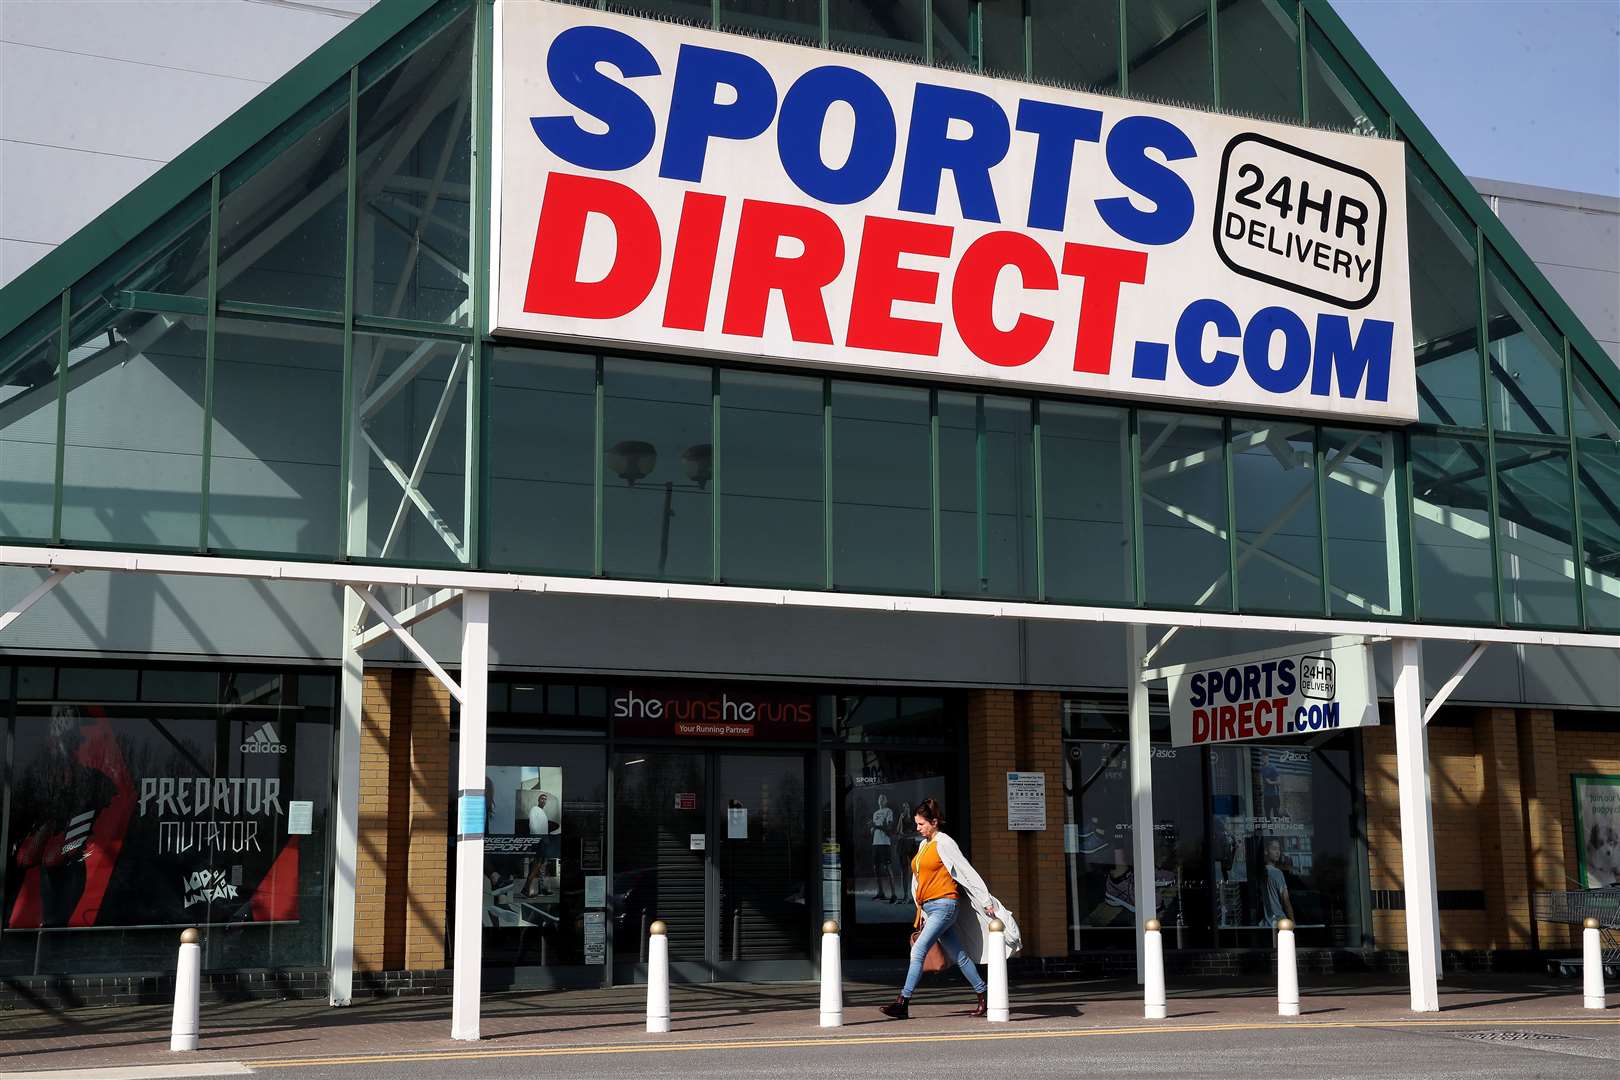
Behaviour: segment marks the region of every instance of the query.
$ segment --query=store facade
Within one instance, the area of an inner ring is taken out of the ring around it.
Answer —
[[[0,962],[8,979],[152,973],[181,923],[207,925],[210,969],[317,973],[336,1001],[371,986],[607,985],[643,978],[645,924],[666,919],[677,978],[807,978],[823,918],[844,922],[854,962],[887,971],[910,916],[903,895],[910,806],[933,796],[1024,926],[1031,964],[1128,967],[1149,904],[1188,965],[1264,955],[1280,911],[1330,963],[1372,963],[1407,944],[1400,849],[1393,726],[1410,713],[1411,643],[1429,641],[1431,692],[1479,645],[1495,650],[1436,724],[1435,746],[1465,731],[1472,756],[1433,798],[1496,830],[1497,863],[1467,865],[1442,845],[1433,895],[1446,948],[1507,955],[1560,944],[1527,914],[1533,887],[1555,888],[1583,842],[1545,800],[1618,766],[1620,376],[1323,3],[648,3],[662,21],[570,5],[410,0],[378,8],[2,294],[0,480],[6,562],[28,606],[60,585],[96,645],[15,627]],[[1195,660],[1338,633],[1370,642],[1387,727],[1175,746],[1141,677],[1153,656]],[[1317,188],[1258,185],[1240,205],[1322,225],[1347,263],[1223,228],[1210,206],[1285,159]],[[1009,813],[1009,773],[1040,775],[1038,827]],[[82,582],[106,570],[133,571],[85,606]],[[1512,810],[1498,781],[1511,774],[1541,794]],[[829,128],[814,155],[791,136],[811,119]],[[144,634],[174,610],[182,647]],[[116,865],[101,901],[89,850]],[[1303,261],[1298,280],[1278,280],[1267,258]]]

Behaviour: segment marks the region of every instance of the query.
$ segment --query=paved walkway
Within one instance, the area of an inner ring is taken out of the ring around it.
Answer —
[[[644,1032],[644,988],[486,994],[482,1018],[483,1048],[550,1053],[560,1048],[747,1043],[775,1040],[902,1038],[913,1034],[979,1036],[1009,1032],[1185,1029],[1227,1031],[1279,1024],[1328,1026],[1433,1024],[1494,1026],[1620,1020],[1620,995],[1610,994],[1611,1008],[1604,1015],[1581,1008],[1580,982],[1523,976],[1457,979],[1442,987],[1440,1016],[1411,1014],[1405,982],[1343,977],[1307,977],[1300,1019],[1278,1020],[1272,987],[1234,979],[1182,981],[1172,987],[1168,1021],[1143,1022],[1138,988],[1119,979],[1036,982],[1013,987],[1012,1024],[990,1025],[965,1015],[972,1001],[965,988],[924,988],[914,1000],[911,1023],[893,1022],[875,1011],[894,994],[893,987],[854,983],[846,987],[845,1028],[820,1029],[815,986],[804,984],[713,984],[672,988],[672,1033],[653,1037]],[[449,999],[434,997],[364,1001],[340,1010],[318,1002],[247,1002],[204,1006],[201,1049],[184,1060],[244,1061],[250,1064],[397,1054],[414,1056],[475,1049],[449,1039]],[[175,1064],[168,1050],[168,1007],[148,1006],[0,1014],[0,1072]]]

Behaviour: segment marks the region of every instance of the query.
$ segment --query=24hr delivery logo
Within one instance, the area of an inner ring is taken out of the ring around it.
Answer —
[[[641,345],[936,378],[1002,382],[1186,402],[1397,420],[1416,418],[1406,262],[1403,147],[1392,141],[1288,127],[731,36],[545,2],[502,5],[496,332]]]

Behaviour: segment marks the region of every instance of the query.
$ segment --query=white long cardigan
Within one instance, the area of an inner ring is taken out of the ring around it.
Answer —
[[[967,893],[967,903],[976,918],[969,922],[958,916],[955,928],[964,949],[982,964],[988,962],[989,923],[992,917],[986,913],[985,908],[992,905],[1005,927],[1004,936],[1006,955],[1010,957],[1021,950],[1021,934],[1012,913],[1001,901],[990,894],[985,882],[964,856],[958,844],[946,833],[938,831],[932,839],[923,841],[918,850],[919,854],[931,843],[936,845],[941,862],[952,877]],[[918,881],[913,873],[910,878],[910,894],[915,904]]]

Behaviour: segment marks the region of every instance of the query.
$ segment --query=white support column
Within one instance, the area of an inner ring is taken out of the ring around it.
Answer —
[[[1428,753],[1427,730],[1424,721],[1420,640],[1397,637],[1392,644],[1394,680],[1394,707],[1403,863],[1403,880],[1412,1012],[1438,1012],[1439,942],[1438,911]]]
[[[360,750],[363,698],[363,660],[356,643],[356,632],[366,608],[353,589],[343,589],[343,644],[340,692],[331,941],[329,1004],[336,1006],[349,1005],[352,999],[360,764]]]
[[[489,592],[469,590],[463,594],[462,609],[463,626],[460,683],[463,692],[459,733],[457,833],[454,891],[452,1037],[459,1040],[476,1040],[480,1037],[481,957],[482,938],[485,764],[486,755]]]
[[[1132,846],[1135,887],[1137,974],[1139,984],[1144,982],[1145,920],[1157,918],[1155,879],[1156,871],[1154,847],[1150,733],[1148,688],[1141,678],[1146,645],[1146,626],[1132,623],[1127,628],[1127,669],[1129,764],[1131,791]]]

